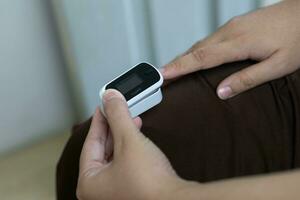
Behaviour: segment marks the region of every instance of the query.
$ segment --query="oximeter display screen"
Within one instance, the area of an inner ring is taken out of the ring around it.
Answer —
[[[134,88],[144,82],[142,80],[137,74],[131,74],[131,75],[127,77],[123,80],[120,82],[116,84],[116,87],[120,92],[121,90],[123,94],[127,93],[131,90],[134,89]]]
[[[105,89],[116,89],[122,93],[128,102],[131,98],[137,95],[160,80],[160,77],[158,73],[154,67],[146,63],[141,63],[130,70],[107,85]]]

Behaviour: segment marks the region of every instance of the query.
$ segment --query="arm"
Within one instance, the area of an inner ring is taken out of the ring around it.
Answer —
[[[300,72],[268,83],[242,94],[235,98],[225,101],[218,99],[214,92],[219,82],[226,76],[249,66],[255,62],[248,61],[228,64],[212,69],[194,73],[183,77],[163,88],[164,99],[159,105],[142,115],[143,125],[140,131],[156,145],[167,157],[175,171],[182,179],[191,180],[202,183],[235,178],[233,177],[247,176],[289,170],[300,167],[300,148],[299,141],[300,129],[295,129],[299,125],[300,101]],[[58,199],[77,199],[75,194],[78,177],[79,159],[81,150],[87,134],[90,128],[91,119],[74,127],[72,131],[72,135],[67,144],[62,155],[57,168],[57,189]],[[146,171],[147,168],[141,170]]]
[[[264,200],[269,199],[276,200],[280,200],[284,199],[289,200],[295,200],[300,198],[300,192],[299,188],[300,182],[300,172],[294,171],[295,172],[290,172],[271,175],[255,176],[247,178],[243,178],[235,179],[225,181],[221,181],[205,184],[201,184],[194,182],[186,182],[182,184],[181,188],[176,190],[169,199],[184,199],[191,200],[195,199],[216,200]]]
[[[270,176],[266,176],[247,178],[203,184],[184,180],[179,177],[173,169],[165,155],[148,139],[139,131],[141,124],[140,119],[135,122],[130,117],[129,112],[124,97],[118,92],[114,90],[108,90],[104,97],[104,106],[107,117],[107,121],[97,109],[95,114],[81,154],[79,177],[77,188],[77,195],[79,199],[104,199],[108,200],[121,199],[127,200],[152,199],[183,199],[190,200],[194,199],[217,200],[237,200],[241,199],[245,200],[274,199],[298,199],[300,195],[300,191],[298,187],[300,183],[300,172],[295,172]],[[109,141],[111,137],[114,142]]]

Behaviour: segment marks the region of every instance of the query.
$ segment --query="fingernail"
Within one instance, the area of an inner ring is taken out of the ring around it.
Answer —
[[[109,89],[107,90],[106,90],[103,96],[104,103],[110,101],[112,99],[116,98],[123,99],[123,97],[121,93],[114,89]]]
[[[224,100],[230,97],[231,95],[232,97],[232,91],[231,87],[227,86],[220,88],[217,92],[217,93],[219,97],[219,98]]]

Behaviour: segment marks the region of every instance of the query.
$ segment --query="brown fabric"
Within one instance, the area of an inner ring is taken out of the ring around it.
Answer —
[[[164,99],[161,104],[142,115],[143,123],[142,132],[148,137],[167,155],[178,174],[186,179],[204,182],[240,176],[272,172],[292,169],[300,166],[300,107],[300,71],[284,78],[276,80],[253,89],[227,101],[219,100],[215,93],[218,83],[230,74],[254,63],[249,61],[228,64],[212,69],[191,74],[180,79],[167,86],[163,90]],[[73,127],[71,137],[66,146],[57,167],[57,199],[76,199],[75,195],[78,172],[78,167],[80,152],[91,122],[90,118],[88,121]]]

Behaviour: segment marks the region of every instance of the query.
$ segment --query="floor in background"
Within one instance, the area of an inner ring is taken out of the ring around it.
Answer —
[[[55,199],[55,169],[57,161],[61,153],[69,134],[65,133],[51,138],[30,147],[24,149],[0,159],[0,199],[7,200],[51,200]]]

